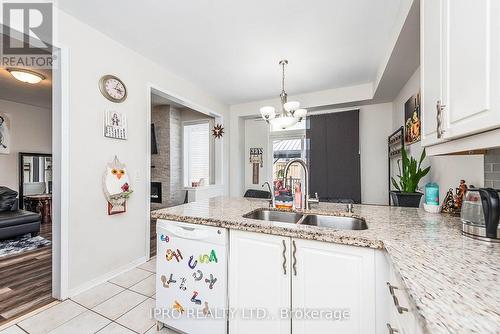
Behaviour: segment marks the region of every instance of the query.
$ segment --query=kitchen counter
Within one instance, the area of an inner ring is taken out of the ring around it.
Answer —
[[[261,208],[267,208],[267,201],[241,198],[224,198],[220,197],[170,208],[152,211],[151,217],[241,230],[380,249],[385,249],[394,267],[399,274],[419,314],[422,326],[428,333],[500,333],[500,244],[491,244],[462,236],[460,218],[447,215],[430,214],[420,209],[380,206],[354,205],[354,215],[365,218],[368,226],[368,230],[342,231],[319,227],[248,219],[241,217],[246,213]],[[311,213],[347,215],[344,211],[345,205],[321,203],[312,207]]]

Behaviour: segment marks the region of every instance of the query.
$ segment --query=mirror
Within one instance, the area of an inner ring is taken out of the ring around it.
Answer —
[[[19,205],[20,209],[23,209],[25,196],[47,194],[52,194],[52,154],[32,153],[19,153]]]

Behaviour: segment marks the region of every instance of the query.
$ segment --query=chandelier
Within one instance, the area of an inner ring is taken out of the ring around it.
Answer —
[[[263,119],[270,124],[274,128],[278,128],[283,130],[293,126],[299,122],[306,117],[307,113],[307,109],[300,108],[300,103],[296,101],[287,102],[287,94],[285,90],[285,67],[289,62],[286,60],[281,60],[279,64],[282,68],[282,90],[280,95],[281,103],[281,112],[278,114],[276,114],[275,108],[271,106],[265,106],[260,108],[260,112]]]

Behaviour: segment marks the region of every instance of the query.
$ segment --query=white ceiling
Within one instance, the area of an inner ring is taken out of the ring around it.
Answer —
[[[287,89],[290,94],[295,94],[371,82],[375,80],[376,73],[389,46],[389,38],[395,24],[401,0],[198,0],[181,1],[177,0],[145,0],[141,1],[123,0],[65,0],[59,2],[59,7],[125,45],[137,51],[197,85],[227,103],[231,104],[267,98],[280,95],[280,69],[277,62],[282,58],[287,58],[290,62],[287,73]]]
[[[46,78],[37,84],[31,84],[22,82],[16,79],[9,73],[5,67],[0,67],[0,99],[26,104],[49,109],[52,109],[52,70],[48,69],[38,69],[20,66],[15,68],[22,68],[37,72],[43,75]],[[0,33],[0,40],[3,40],[4,35]]]
[[[31,84],[22,82],[16,79],[4,68],[0,67],[0,99],[26,104],[49,109],[52,109],[52,71],[47,69],[34,69],[26,68],[37,72],[45,76],[44,80],[37,84]]]
[[[392,101],[420,65],[420,1],[414,1],[409,10],[408,14],[397,39],[388,61],[388,64],[375,91],[374,100],[379,100],[385,102]]]

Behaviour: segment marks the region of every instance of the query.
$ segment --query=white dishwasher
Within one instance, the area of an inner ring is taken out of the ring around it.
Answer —
[[[227,255],[228,235],[226,229],[208,226],[198,225],[158,219],[157,224],[156,306],[155,315],[156,320],[175,330],[189,334],[227,334]]]

